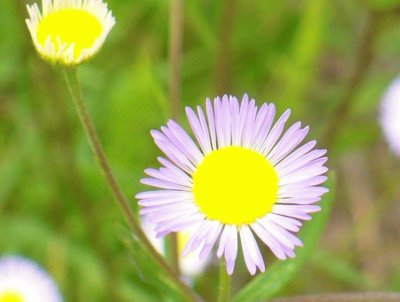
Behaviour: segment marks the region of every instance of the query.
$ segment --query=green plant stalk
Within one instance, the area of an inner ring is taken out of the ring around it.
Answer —
[[[68,68],[64,68],[63,71],[67,86],[73,100],[80,119],[93,152],[103,172],[107,182],[117,203],[125,218],[132,232],[143,245],[145,249],[153,258],[167,275],[172,279],[189,301],[196,301],[197,299],[193,291],[182,282],[179,276],[179,274],[168,265],[164,259],[155,249],[146,236],[136,218],[133,214],[127,199],[124,195],[113,173],[100,141],[89,113],[84,102],[78,78],[76,67],[70,67]]]
[[[216,301],[221,302],[227,302],[231,301],[230,295],[231,289],[231,276],[227,274],[225,260],[221,260],[220,266],[219,279],[218,300]]]
[[[183,29],[183,17],[184,13],[183,4],[183,0],[170,0],[169,31],[169,73],[170,71],[169,80],[169,96],[171,117],[176,120],[178,120],[181,101],[181,75],[182,53]],[[175,270],[180,273],[178,238],[177,233],[171,233],[167,238],[167,256]]]

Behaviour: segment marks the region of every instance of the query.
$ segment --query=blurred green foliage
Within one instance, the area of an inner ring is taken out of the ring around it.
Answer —
[[[223,92],[240,96],[245,92],[259,101],[275,101],[280,112],[289,107],[293,109],[291,121],[301,120],[311,126],[311,137],[322,138],[328,121],[350,88],[355,91],[349,101],[350,113],[339,124],[338,139],[329,151],[330,166],[337,171],[339,192],[336,197],[331,222],[326,229],[321,243],[294,279],[280,291],[279,295],[345,290],[400,289],[400,265],[398,255],[400,237],[398,219],[400,193],[398,189],[399,163],[384,146],[378,124],[379,100],[387,85],[400,71],[400,40],[399,1],[380,0],[358,1],[336,0],[265,1],[251,0],[190,0],[185,3],[182,106],[203,104],[205,98]],[[138,259],[140,246],[133,241],[93,158],[59,72],[40,60],[33,48],[24,20],[27,16],[25,5],[34,1],[2,0],[0,20],[0,254],[16,253],[31,257],[46,267],[57,280],[67,301],[173,301],[174,289],[147,259]],[[99,55],[79,70],[85,96],[113,168],[135,211],[137,207],[134,195],[143,188],[139,183],[144,167],[157,166],[156,158],[160,153],[153,144],[149,131],[162,125],[169,117],[168,92],[168,0],[124,1],[108,0],[117,22]],[[357,88],[351,86],[357,59],[363,51],[360,46],[366,26],[375,10],[384,15],[373,29],[376,33],[370,50],[372,57]],[[194,288],[209,301],[215,300],[216,265],[212,265],[204,276],[195,280]],[[234,279],[234,292],[239,291],[250,278],[244,269],[243,260],[239,259],[238,269]],[[362,186],[354,188],[345,175],[349,164],[355,172],[369,175]],[[362,159],[358,166],[349,160],[352,155]],[[352,199],[361,193],[368,194],[364,199]],[[275,261],[267,251],[268,264]],[[357,214],[360,208],[366,210],[360,218]],[[222,30],[230,23],[230,31]]]

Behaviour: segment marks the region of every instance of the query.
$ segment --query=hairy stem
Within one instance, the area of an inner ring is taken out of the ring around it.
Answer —
[[[143,245],[146,250],[160,266],[163,270],[176,284],[189,301],[196,301],[196,298],[192,290],[187,287],[181,280],[178,274],[167,264],[162,256],[157,252],[144,233],[132,211],[128,201],[124,195],[113,173],[98,136],[88,111],[84,102],[78,79],[76,68],[64,68],[64,75],[70,93],[90,144],[93,152],[102,170],[106,180],[118,205],[122,212],[132,232]]]
[[[183,0],[171,0],[170,5],[169,51],[169,68],[170,72],[169,81],[169,94],[171,117],[176,120],[178,120],[181,101],[181,74],[182,52],[183,28],[183,17],[184,13],[183,8]],[[168,241],[167,247],[168,251],[167,254],[174,269],[179,273],[180,271],[178,242],[177,233],[171,233],[167,239]]]
[[[231,276],[227,274],[226,268],[226,264],[224,260],[221,260],[220,266],[219,281],[218,300],[216,301],[221,302],[227,302],[231,301],[230,297],[231,285]]]

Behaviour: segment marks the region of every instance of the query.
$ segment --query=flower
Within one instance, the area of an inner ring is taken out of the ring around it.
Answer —
[[[0,259],[0,302],[61,302],[62,299],[55,283],[49,275],[35,263],[28,259],[16,256],[7,256]]]
[[[189,277],[188,281],[191,282],[190,278],[194,278],[195,277],[203,272],[210,261],[210,257],[199,260],[197,255],[194,252],[179,258],[180,266],[183,275]],[[145,233],[153,245],[160,253],[165,254],[165,242],[161,238],[157,238],[157,235],[154,231],[154,225],[146,220],[148,219],[142,219],[141,224]],[[177,237],[178,241],[178,249],[181,253],[185,244],[190,240],[190,235],[195,227],[189,229],[178,233]]]
[[[380,120],[384,135],[392,151],[398,156],[400,156],[400,78],[396,78],[390,85],[383,97],[381,105]]]
[[[196,113],[190,108],[186,108],[187,117],[198,144],[175,122],[171,120],[158,131],[151,132],[156,144],[168,158],[158,157],[159,161],[163,166],[158,169],[148,169],[144,172],[151,177],[142,179],[142,183],[160,189],[140,193],[136,195],[142,208],[140,213],[156,225],[157,236],[163,236],[171,232],[178,232],[194,225],[199,225],[192,235],[183,252],[185,254],[194,250],[200,250],[200,258],[206,257],[218,242],[217,257],[225,256],[228,274],[233,273],[240,240],[246,266],[251,274],[255,274],[258,268],[263,273],[265,266],[255,235],[280,259],[295,256],[294,248],[303,244],[293,233],[299,230],[303,220],[312,219],[308,214],[321,209],[315,205],[328,190],[320,186],[328,178],[322,175],[327,172],[325,150],[313,149],[317,143],[313,140],[299,147],[310,127],[301,128],[301,122],[294,123],[283,135],[284,126],[290,115],[289,109],[273,124],[276,108],[273,104],[263,104],[260,108],[245,94],[240,104],[236,97],[226,96],[216,98],[213,105],[210,100],[206,100],[206,115],[199,106]]]
[[[97,53],[103,44],[109,32],[115,24],[115,20],[105,3],[101,0],[42,0],[42,12],[36,3],[27,7],[29,13],[29,17],[26,22],[32,37],[35,46],[38,52],[44,59],[53,63],[58,63],[64,65],[76,65],[87,60]]]

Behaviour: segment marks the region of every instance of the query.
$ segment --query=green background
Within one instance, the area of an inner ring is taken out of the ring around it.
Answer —
[[[400,230],[398,218],[400,214],[400,160],[389,151],[379,128],[379,105],[384,91],[400,70],[400,1],[294,0],[275,1],[269,0],[190,0],[185,2],[184,37],[182,64],[182,104],[180,121],[187,127],[183,106],[204,104],[205,98],[227,93],[240,96],[247,93],[260,103],[274,101],[280,114],[287,108],[292,108],[291,123],[299,120],[312,127],[308,139],[319,139],[319,147],[328,147],[329,167],[336,171],[337,187],[331,216],[320,243],[316,246],[298,274],[278,293],[282,296],[338,291],[385,290],[400,291]],[[56,279],[67,301],[173,301],[168,292],[143,273],[128,231],[93,158],[60,73],[40,59],[34,50],[25,22],[27,0],[1,0],[0,13],[0,255],[13,253],[27,256],[41,263]],[[91,61],[78,68],[85,98],[116,175],[136,212],[135,194],[146,188],[138,183],[146,167],[157,167],[156,157],[161,154],[152,141],[149,131],[160,127],[170,116],[168,100],[168,46],[169,0],[110,1],[108,3],[117,22],[100,53]],[[213,264],[194,283],[196,290],[210,301],[214,299],[218,268]],[[233,292],[238,291],[249,278],[240,255],[233,282]],[[267,251],[267,268],[276,259]],[[335,135],[326,135],[330,124]],[[338,115],[339,105],[345,109]]]

